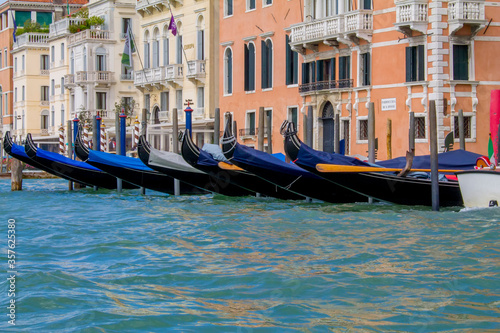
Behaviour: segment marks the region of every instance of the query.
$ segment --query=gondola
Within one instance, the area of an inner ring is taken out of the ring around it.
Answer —
[[[236,170],[232,170],[229,168],[223,169],[219,166],[219,162],[227,162],[223,155],[219,146],[215,145],[210,145],[210,147],[217,150],[223,158],[219,161],[214,158],[210,153],[201,149],[193,142],[187,129],[183,136],[181,148],[181,154],[185,161],[195,168],[204,172],[225,183],[231,183],[262,195],[283,199],[303,199],[303,197],[287,190],[281,188],[269,182],[242,169]]]
[[[339,186],[329,184],[325,187],[325,182],[322,178],[303,169],[293,164],[285,162],[271,155],[237,143],[236,139],[232,134],[230,127],[231,122],[229,120],[225,127],[222,143],[222,149],[226,158],[236,165],[272,183],[302,196],[316,199],[332,203],[346,203],[363,201],[367,201],[366,197],[345,189]]]
[[[150,168],[145,165],[140,159],[91,150],[84,145],[80,131],[75,140],[75,151],[78,157],[83,161],[115,177],[117,177],[132,184],[153,190],[170,194],[174,194],[174,179],[164,174]],[[208,192],[185,183],[180,183],[180,194],[206,194]]]
[[[243,196],[254,195],[256,193],[229,183],[222,182],[206,173],[196,169],[190,165],[183,159],[181,155],[175,153],[158,150],[150,146],[145,137],[145,135],[141,135],[139,139],[138,148],[138,155],[142,162],[150,168],[201,189],[229,196]]]
[[[38,163],[40,169],[52,174],[71,181],[90,186],[94,186],[109,189],[116,189],[117,185],[116,178],[95,167],[83,162],[74,160],[71,159],[56,153],[50,152],[36,147],[35,143],[33,142],[31,134],[28,134],[26,139],[25,148],[25,152],[30,159]],[[138,187],[124,181],[123,186],[124,189],[131,189]]]
[[[41,165],[35,161],[30,159],[26,153],[23,146],[17,144],[12,141],[12,137],[10,135],[10,131],[6,131],[4,138],[4,149],[10,156],[15,158],[35,168],[42,170]]]
[[[284,133],[285,139],[285,152],[297,165],[327,180],[331,183],[380,200],[397,204],[432,206],[431,180],[427,179],[397,176],[394,172],[349,172],[335,173],[318,171],[317,164],[324,164],[363,167],[371,168],[369,164],[347,156],[317,151],[302,143],[296,134],[293,124],[290,124]],[[457,181],[439,181],[439,200],[440,206],[462,206],[463,202]]]

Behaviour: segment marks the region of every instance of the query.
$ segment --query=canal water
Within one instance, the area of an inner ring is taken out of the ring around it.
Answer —
[[[434,212],[427,208],[364,203],[335,205],[319,203],[289,202],[265,198],[232,198],[216,195],[174,197],[154,192],[142,197],[139,191],[125,191],[121,194],[111,191],[86,189],[68,192],[66,180],[25,180],[23,192],[10,192],[10,180],[0,180],[0,206],[1,216],[0,247],[2,251],[0,331],[33,332],[403,332],[498,332],[500,328],[500,212],[498,208],[471,210],[455,208]],[[15,264],[10,268],[8,261],[9,237],[15,229]],[[12,311],[16,317],[12,326]]]

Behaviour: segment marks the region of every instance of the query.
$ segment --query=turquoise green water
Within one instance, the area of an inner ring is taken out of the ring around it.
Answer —
[[[172,197],[154,192],[142,197],[138,191],[125,191],[121,195],[111,191],[86,189],[72,192],[67,191],[67,182],[59,180],[25,180],[23,192],[10,192],[10,180],[0,180],[0,206],[1,216],[0,247],[2,251],[0,331],[43,332],[413,332],[500,332],[500,209],[475,210],[446,209],[435,213],[429,209],[383,204],[347,204],[339,205],[283,201],[259,198],[228,198],[219,195]],[[8,297],[8,219],[16,219],[15,297]],[[8,323],[9,302],[15,300],[15,327]]]

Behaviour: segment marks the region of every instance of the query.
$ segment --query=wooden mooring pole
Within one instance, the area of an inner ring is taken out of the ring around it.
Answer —
[[[465,150],[465,140],[464,121],[463,111],[464,110],[460,109],[458,114],[459,132],[459,137],[460,149]]]
[[[22,162],[15,158],[14,158],[12,159],[11,160],[11,191],[21,191],[22,189],[22,185],[23,177],[22,172],[23,166]]]
[[[392,121],[389,117],[389,119],[387,119],[387,159],[392,159]]]
[[[177,108],[173,108],[172,111],[172,126],[173,136],[172,140],[173,144],[173,152],[175,153],[179,153],[179,144],[178,135],[179,131],[178,124],[178,112]],[[180,182],[178,179],[174,179],[174,195],[179,197],[180,193]]]
[[[72,137],[73,136],[72,125],[73,121],[72,120],[68,120],[67,123],[67,138],[68,146],[67,150],[68,158],[73,159],[74,159]],[[71,181],[69,181],[68,186],[68,190],[71,191],[73,190],[73,182]]]
[[[429,100],[429,127],[430,149],[431,173],[432,203],[432,207],[433,211],[439,211],[439,189],[438,166],[438,153],[437,130],[436,107],[434,100]]]
[[[264,107],[259,107],[258,120],[258,150],[260,151],[264,151],[264,131],[265,127],[264,126],[265,122],[264,115]]]
[[[214,121],[214,138],[213,143],[217,145],[219,145],[220,139],[220,108],[215,108]]]

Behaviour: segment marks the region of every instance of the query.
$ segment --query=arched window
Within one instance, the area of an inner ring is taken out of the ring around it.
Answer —
[[[159,29],[155,28],[153,35],[152,48],[152,52],[153,52],[152,56],[153,64],[152,62],[153,68],[158,68],[160,63],[159,59],[160,57],[160,51],[159,47],[160,43],[159,39],[160,39]]]
[[[87,71],[87,51],[86,47],[84,47],[83,52],[83,71]]]
[[[70,72],[73,76],[75,73],[75,66],[74,51],[71,51],[70,62]]]
[[[65,117],[65,111],[64,104],[61,104],[61,123],[64,127]]]
[[[182,64],[183,50],[183,39],[181,33],[181,23],[178,23],[177,26],[176,46],[176,63],[178,64]]]
[[[197,31],[197,60],[205,60],[205,36],[204,31],[205,27],[204,18],[201,14],[198,18]]]
[[[96,71],[106,71],[106,51],[104,48],[100,47],[96,49]]]
[[[261,57],[262,61],[262,66],[261,70],[262,78],[262,89],[267,89],[272,88],[273,70],[273,47],[272,42],[269,38],[265,41],[261,41],[262,51]]]
[[[51,111],[51,126],[54,127],[55,125],[55,110],[54,106],[52,106]]]
[[[41,127],[39,128],[47,130],[49,126],[49,111],[47,110],[43,110],[41,113]],[[23,117],[24,119],[24,115],[23,113]],[[24,123],[24,120],[23,121]]]
[[[233,77],[232,70],[233,62],[232,51],[229,47],[225,50],[224,55],[224,93],[227,94],[232,94],[232,75]]]
[[[150,68],[150,43],[149,45],[150,40],[150,36],[149,31],[147,31],[145,32],[144,41],[144,68]]]
[[[168,29],[168,25],[165,25],[164,29],[163,30],[163,65],[165,66],[169,65],[169,40],[168,35],[169,31]]]
[[[255,47],[253,43],[249,43],[244,45],[244,50],[245,54],[244,55],[244,81],[245,91],[255,91]]]

